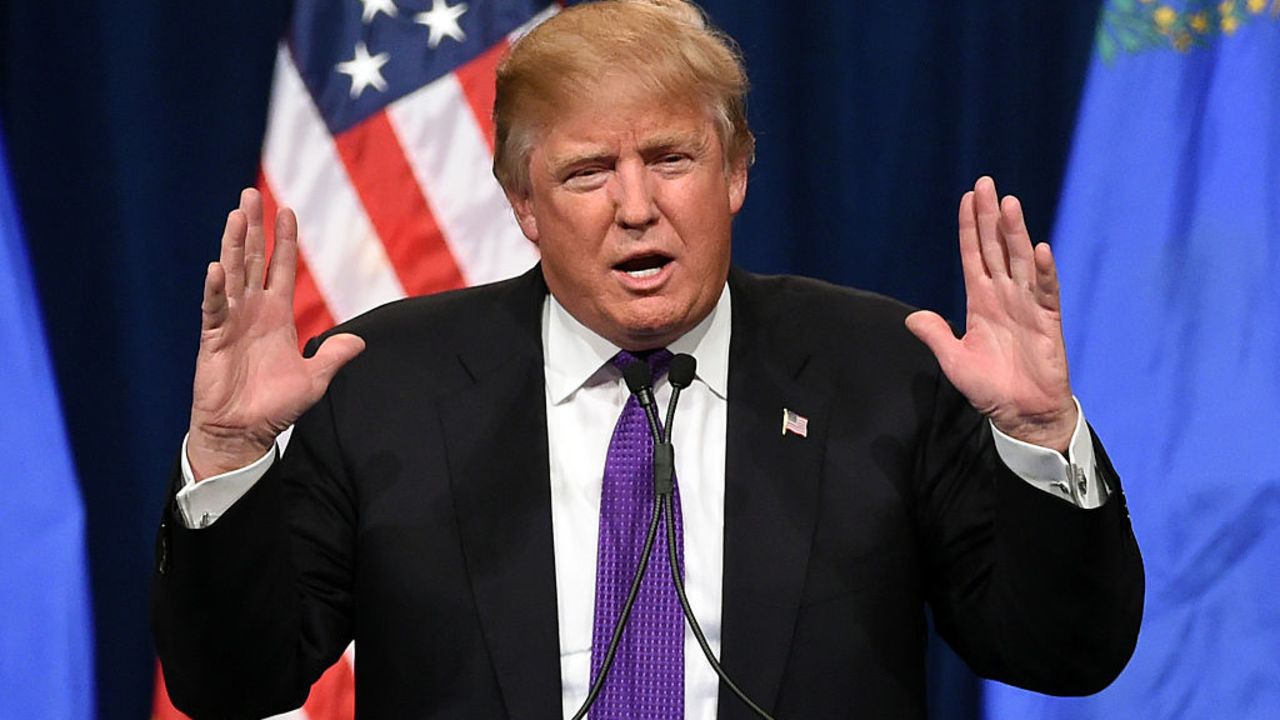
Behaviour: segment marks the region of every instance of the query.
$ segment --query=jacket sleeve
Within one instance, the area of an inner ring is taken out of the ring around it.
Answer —
[[[159,531],[152,597],[153,634],[169,693],[176,707],[195,718],[260,718],[302,706],[313,681],[338,658],[352,637],[351,602],[353,575],[354,502],[350,484],[345,475],[327,396],[299,420],[286,454],[224,515],[207,529],[186,529],[172,500],[182,481],[177,467]]]
[[[1117,677],[1133,653],[1142,616],[1144,579],[1141,557],[1131,528],[1121,482],[1095,435],[1094,445],[1098,476],[1112,491],[1104,506],[1091,510],[1078,508],[1029,485],[1003,465],[995,451],[989,424],[939,373],[932,417],[917,460],[918,528],[926,566],[926,591],[938,632],[980,675],[1043,693],[1059,695],[1084,695],[1101,691]]]

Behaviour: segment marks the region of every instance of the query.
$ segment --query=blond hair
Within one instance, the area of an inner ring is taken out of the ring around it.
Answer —
[[[604,0],[566,8],[517,41],[498,67],[493,115],[496,128],[494,174],[507,193],[526,195],[529,189],[529,157],[539,129],[554,121],[556,113],[595,89],[604,78],[621,75],[635,80],[640,88],[661,99],[691,101],[710,110],[727,164],[754,160],[754,138],[747,124],[745,98],[749,82],[735,41],[710,25],[701,9],[686,0]]]

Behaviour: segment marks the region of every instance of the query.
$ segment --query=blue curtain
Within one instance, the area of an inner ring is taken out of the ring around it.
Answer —
[[[255,177],[275,42],[289,12],[286,0],[231,0],[219,3],[158,3],[141,0],[90,0],[72,5],[14,1],[0,9],[0,109],[10,123],[11,159],[85,502],[95,604],[99,706],[102,718],[141,718],[148,712],[152,664],[146,609],[152,534],[170,465],[186,425],[204,266],[214,257],[225,213]],[[1097,12],[1094,4],[979,0],[968,3],[781,3],[763,0],[706,0],[712,18],[742,43],[753,80],[750,115],[760,141],[748,199],[735,233],[735,259],[752,270],[801,273],[873,289],[958,317],[962,295],[955,237],[956,204],[962,191],[981,173],[995,174],[1002,190],[1022,197],[1035,235],[1045,238],[1054,212]],[[975,683],[941,650],[934,654],[931,691],[936,717],[973,717],[977,707]],[[430,5],[424,0],[400,0],[406,6]]]

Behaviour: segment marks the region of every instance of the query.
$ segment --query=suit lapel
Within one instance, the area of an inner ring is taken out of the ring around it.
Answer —
[[[795,319],[770,322],[770,309],[761,303],[755,281],[736,272],[730,278],[733,306],[733,324],[730,358],[725,504],[722,658],[725,669],[753,700],[767,709],[774,709],[790,649],[816,521],[830,395],[801,384],[810,356],[792,331]],[[719,699],[720,718],[749,717],[744,706],[722,686]],[[808,419],[807,436],[783,432],[784,407]]]
[[[552,718],[562,713],[557,611],[541,337],[541,306],[546,290],[538,267],[512,286],[495,323],[458,355],[473,383],[440,401],[452,492],[463,551],[484,634],[509,715]],[[816,521],[829,396],[802,383],[809,354],[789,331],[794,322],[771,322],[754,280],[735,271],[730,277],[733,305],[727,441],[722,636],[721,659],[730,676],[767,710],[775,706],[791,644]],[[781,433],[784,407],[808,418],[808,437]],[[748,717],[739,701],[722,688],[719,701],[721,718]]]
[[[515,284],[498,320],[458,356],[474,383],[440,401],[440,408],[448,456],[450,480],[463,551],[484,634],[509,716],[552,717],[561,714],[560,667],[544,384],[540,328],[542,300],[546,291],[538,267]]]

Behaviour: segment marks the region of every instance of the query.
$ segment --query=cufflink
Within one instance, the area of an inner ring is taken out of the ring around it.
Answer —
[[[1080,466],[1073,463],[1068,466],[1068,479],[1052,482],[1053,487],[1071,498],[1078,507],[1084,507],[1088,489],[1087,477],[1084,471]]]

